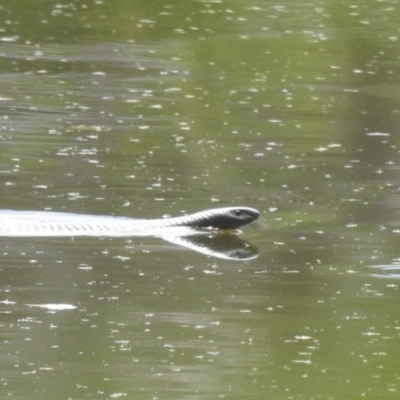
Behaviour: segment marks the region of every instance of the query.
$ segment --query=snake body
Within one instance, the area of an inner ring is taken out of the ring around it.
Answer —
[[[37,236],[114,236],[121,235],[125,236],[146,234],[150,231],[155,232],[160,229],[178,227],[195,228],[236,229],[252,222],[258,218],[259,214],[257,210],[246,207],[228,207],[203,211],[193,214],[178,217],[154,219],[137,219],[121,217],[116,217],[50,212],[0,210],[0,236],[18,236],[22,237]]]

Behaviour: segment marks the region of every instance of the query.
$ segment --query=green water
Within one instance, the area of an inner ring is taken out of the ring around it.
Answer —
[[[400,344],[399,282],[400,180],[399,169],[400,127],[398,1],[358,2],[185,1],[18,1],[0,1],[0,167],[1,209],[56,211],[151,218],[239,204],[260,209],[260,220],[244,229],[240,236],[258,249],[258,257],[248,261],[222,260],[155,238],[0,238],[0,397],[22,399],[223,399],[396,399],[400,386],[397,350]]]

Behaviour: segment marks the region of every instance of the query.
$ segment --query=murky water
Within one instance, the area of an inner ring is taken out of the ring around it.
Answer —
[[[188,213],[221,206],[243,205],[260,209],[262,217],[235,237],[196,242],[203,247],[237,246],[252,253],[245,259],[226,259],[157,237],[0,238],[0,393],[2,398],[129,399],[314,399],[397,398],[400,385],[398,369],[400,256],[399,171],[400,127],[398,16],[398,1],[356,2],[183,1],[131,1],[56,2],[52,0],[38,2],[0,2],[2,21],[0,27],[0,209],[29,210],[151,218]]]

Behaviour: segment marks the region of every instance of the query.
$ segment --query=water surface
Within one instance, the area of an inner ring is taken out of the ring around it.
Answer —
[[[181,399],[349,399],[398,397],[399,291],[399,124],[398,1],[334,2],[184,1],[137,1],[47,2],[0,2],[3,18],[0,28],[0,163],[1,209],[48,211],[147,218],[184,214],[221,206],[244,205],[261,210],[260,220],[244,229],[239,238],[257,249],[258,257],[247,260],[225,260],[156,238],[1,238],[0,245],[0,395],[18,399],[90,398]]]

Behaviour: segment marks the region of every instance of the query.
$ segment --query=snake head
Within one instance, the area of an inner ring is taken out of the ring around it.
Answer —
[[[202,220],[196,222],[200,222],[202,223],[196,226],[202,227],[208,227],[225,230],[236,229],[243,226],[248,224],[254,221],[259,217],[260,213],[255,209],[247,207],[229,207],[223,208],[210,210],[206,211],[207,217]]]

